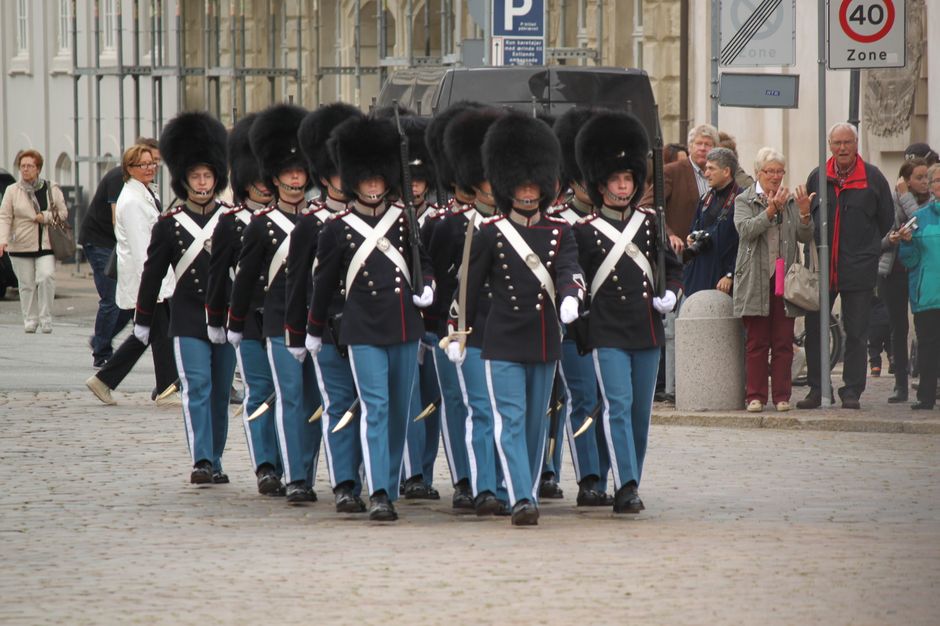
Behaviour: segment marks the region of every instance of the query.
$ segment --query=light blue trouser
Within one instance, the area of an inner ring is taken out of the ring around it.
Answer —
[[[489,491],[502,500],[509,501],[502,469],[496,457],[495,446],[493,409],[487,389],[485,370],[480,348],[467,346],[464,362],[458,370],[458,378],[462,394],[468,413],[466,420],[466,444],[468,452],[472,492],[474,497],[483,492]]]
[[[437,380],[434,358],[436,336],[428,333],[422,341],[419,350],[417,375],[415,376],[411,399],[410,422],[408,426],[406,445],[403,458],[401,478],[402,482],[416,475],[421,475],[424,483],[431,485],[433,481],[433,469],[439,447],[441,420],[440,404],[430,415],[418,422],[413,421],[430,403],[438,400],[441,396]]]
[[[547,422],[546,415],[556,363],[519,363],[485,359],[484,364],[488,390],[494,417],[494,435],[498,454],[506,479],[510,505],[524,499],[538,503],[538,486],[546,442]]]
[[[206,340],[192,337],[175,337],[173,343],[177,368],[181,384],[181,399],[188,444],[193,464],[203,460],[211,460],[214,472],[222,471],[221,458],[226,444],[229,417],[228,412],[229,400],[235,365],[235,352],[230,344],[216,345]]]
[[[603,403],[603,425],[616,489],[631,481],[640,482],[648,438],[651,411],[660,357],[660,348],[632,351],[627,351],[615,348],[598,348],[593,351],[594,364]]]
[[[254,420],[247,421],[254,412],[274,391],[274,383],[264,344],[261,340],[243,339],[236,351],[237,360],[244,384],[245,392],[242,414],[247,443],[253,471],[257,471],[262,464],[270,464],[279,476],[283,473],[282,465],[278,450],[277,431],[275,420],[275,411],[273,407]]]
[[[360,435],[365,473],[367,479],[370,497],[383,490],[391,501],[398,499],[400,470],[410,417],[411,395],[417,364],[417,341],[385,346],[359,345],[349,345],[349,360],[361,404],[360,423]]]
[[[324,343],[315,360],[316,371],[324,410],[320,425],[331,485],[334,489],[341,483],[350,481],[354,483],[353,492],[358,495],[361,491],[360,469],[362,464],[362,457],[359,439],[359,420],[355,419],[336,434],[333,429],[356,399],[356,389],[349,361],[341,356],[334,345]]]
[[[319,424],[309,423],[309,419],[321,403],[313,360],[308,356],[301,365],[287,350],[284,337],[269,337],[267,341],[267,353],[274,381],[276,395],[275,414],[281,455],[287,483],[303,481],[307,487],[312,487],[315,481],[315,474],[321,440],[321,429]]]
[[[456,365],[449,361],[445,352],[435,345],[433,355],[442,401],[441,430],[452,482],[455,485],[462,480],[470,480],[470,471],[465,434],[467,411],[459,385]]]
[[[581,427],[586,419],[596,407],[600,400],[593,360],[590,354],[581,356],[574,341],[566,340],[562,342],[562,358],[559,364],[560,377],[564,388],[564,420],[563,425],[570,449],[576,480],[579,484],[584,477],[593,475],[598,477],[597,489],[605,492],[610,464],[602,429],[598,418],[578,439],[573,436]]]

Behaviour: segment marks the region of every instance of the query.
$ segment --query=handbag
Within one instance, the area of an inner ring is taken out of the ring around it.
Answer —
[[[72,227],[66,221],[61,219],[58,214],[53,203],[51,191],[47,182],[48,206],[52,216],[52,221],[47,225],[51,248],[56,259],[60,261],[66,261],[74,258],[76,250],[74,235]]]
[[[105,276],[113,280],[116,280],[118,275],[118,269],[117,252],[115,246],[111,252],[105,266],[104,271]]]
[[[789,266],[784,282],[784,299],[794,305],[806,311],[819,311],[819,287],[818,254],[815,242],[808,245],[810,252],[810,267],[805,266],[799,259]]]

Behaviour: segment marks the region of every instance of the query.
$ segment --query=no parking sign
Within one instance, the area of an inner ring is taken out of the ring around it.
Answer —
[[[830,69],[865,69],[903,67],[906,62],[906,0],[829,0],[828,44],[828,65]]]

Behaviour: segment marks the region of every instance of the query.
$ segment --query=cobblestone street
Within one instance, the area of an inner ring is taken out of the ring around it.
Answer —
[[[155,408],[149,398],[153,370],[145,359],[115,397],[119,406],[103,407],[82,386],[91,369],[86,342],[91,325],[86,285],[63,279],[53,335],[23,335],[16,301],[0,301],[0,542],[4,566],[0,572],[0,624],[40,624],[477,623],[703,623],[936,624],[940,610],[940,435],[655,425],[641,492],[648,510],[633,519],[573,506],[577,488],[568,465],[563,474],[564,500],[545,503],[538,528],[514,529],[507,520],[453,514],[443,453],[437,465],[441,502],[400,503],[401,521],[384,526],[334,512],[321,458],[317,504],[296,508],[256,494],[240,419],[232,419],[225,462],[232,484],[199,489],[188,485],[189,464],[179,407]]]

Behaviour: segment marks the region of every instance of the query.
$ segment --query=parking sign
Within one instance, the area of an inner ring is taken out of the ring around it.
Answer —
[[[545,0],[492,0],[491,11],[491,60],[493,65],[543,65],[545,61]]]
[[[829,46],[828,53],[828,65],[830,69],[868,69],[902,67],[906,64],[906,0],[829,0],[828,23]]]

